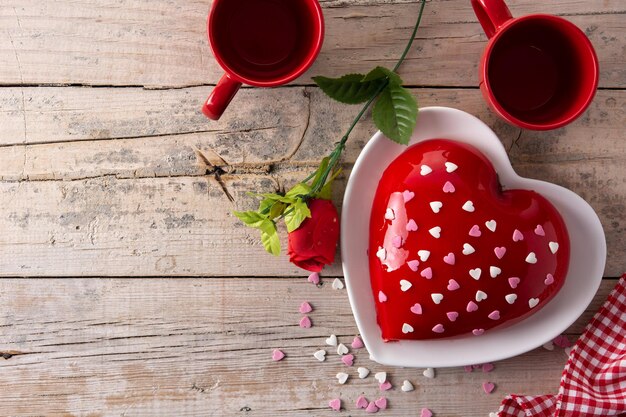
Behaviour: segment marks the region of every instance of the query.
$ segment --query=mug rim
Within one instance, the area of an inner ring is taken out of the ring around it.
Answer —
[[[588,108],[596,93],[599,81],[599,65],[597,55],[592,43],[584,32],[576,25],[568,20],[558,16],[547,14],[531,14],[518,17],[514,17],[505,22],[496,32],[493,37],[489,39],[481,60],[481,78],[479,87],[488,95],[488,102],[491,106],[502,118],[519,127],[534,130],[548,130],[560,128],[570,123],[576,119]],[[584,104],[568,116],[557,121],[546,123],[533,123],[522,120],[514,116],[504,108],[497,99],[490,84],[488,73],[489,61],[492,53],[495,46],[503,35],[515,25],[530,20],[541,20],[562,23],[566,24],[580,34],[585,48],[589,51],[592,58],[593,76],[594,80],[584,100]]]
[[[214,58],[225,72],[232,78],[245,84],[258,87],[271,87],[286,84],[297,78],[309,69],[319,54],[324,40],[325,30],[324,18],[321,6],[317,0],[297,0],[309,2],[313,7],[315,23],[319,31],[310,50],[311,52],[306,55],[306,59],[302,60],[293,71],[271,80],[260,80],[247,77],[240,74],[229,65],[216,50],[214,43],[215,38],[211,28],[211,22],[215,13],[215,3],[229,0],[214,0],[207,18],[207,33],[210,47]]]

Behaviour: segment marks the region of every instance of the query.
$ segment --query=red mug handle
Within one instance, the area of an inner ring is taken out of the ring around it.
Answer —
[[[202,112],[209,118],[213,120],[218,120],[230,102],[241,86],[241,82],[233,79],[228,74],[224,74],[212,91],[202,108]]]
[[[503,0],[470,0],[475,13],[482,27],[488,38],[492,38],[504,23],[512,18],[510,11]]]

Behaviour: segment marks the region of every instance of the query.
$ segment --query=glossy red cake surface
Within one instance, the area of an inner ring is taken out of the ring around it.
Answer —
[[[479,336],[497,326],[513,323],[536,312],[558,292],[564,282],[569,262],[569,238],[562,218],[550,202],[533,190],[503,190],[494,169],[485,156],[471,146],[450,140],[434,139],[411,146],[390,164],[380,180],[373,203],[370,224],[369,259],[371,284],[376,306],[378,323],[385,341],[441,338],[464,334]]]

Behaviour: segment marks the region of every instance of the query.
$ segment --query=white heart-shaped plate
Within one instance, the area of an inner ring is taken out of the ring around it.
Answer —
[[[460,110],[442,107],[428,107],[419,110],[417,124],[409,145],[433,138],[451,139],[469,144],[481,151],[492,162],[504,189],[532,189],[546,197],[560,213],[568,229],[571,249],[569,270],[563,286],[557,295],[535,314],[513,325],[493,329],[478,338],[472,335],[433,340],[384,342],[377,322],[375,304],[371,288],[367,252],[371,206],[380,179],[385,169],[406,147],[389,141],[381,132],[377,132],[364,148],[354,166],[346,188],[342,210],[341,247],[344,274],[351,305],[358,327],[372,360],[385,365],[408,367],[448,367],[496,361],[515,356],[541,346],[566,330],[585,310],[594,297],[602,279],[606,258],[606,244],[603,229],[595,212],[584,200],[572,191],[551,183],[520,177],[515,173],[505,150],[495,133],[479,119]]]

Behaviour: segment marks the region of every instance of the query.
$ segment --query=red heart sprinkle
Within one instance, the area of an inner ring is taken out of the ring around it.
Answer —
[[[352,366],[354,361],[354,356],[355,355],[349,354],[342,356],[341,361],[347,366]]]
[[[508,282],[511,288],[514,289],[518,286],[520,282],[520,278],[516,277],[510,277],[508,280]]]
[[[506,252],[506,247],[496,247],[494,250],[494,252],[496,256],[498,259],[502,259]]]
[[[482,365],[482,371],[485,373],[491,372],[495,367],[492,363],[486,363]]]
[[[473,225],[469,232],[469,234],[470,236],[475,237],[480,237],[481,235],[482,234],[478,225]]]
[[[419,303],[415,303],[410,309],[411,312],[418,315],[422,314],[422,308],[420,304]]]
[[[319,273],[315,272],[312,272],[307,279],[310,282],[316,285],[319,284],[320,280]]]
[[[482,385],[483,389],[486,394],[489,394],[493,392],[495,388],[495,386],[493,383],[489,382],[484,382]]]
[[[458,312],[447,312],[446,314],[449,320],[452,322],[456,321],[459,315]]]
[[[305,317],[302,317],[299,323],[299,326],[302,328],[310,328],[312,325],[312,323],[309,317],[307,316],[303,316]]]
[[[444,262],[450,265],[454,265],[455,263],[455,257],[454,253],[450,253],[447,255],[443,257]]]
[[[382,382],[384,383],[379,384],[379,389],[382,391],[386,391],[392,388],[392,384],[388,381]]]
[[[341,408],[341,400],[339,399],[331,399],[333,400],[329,401],[329,407],[334,411],[339,411]]]
[[[299,312],[303,314],[304,314],[308,313],[312,311],[312,306],[306,301],[302,303],[299,309]]]
[[[359,336],[355,336],[351,344],[351,347],[354,349],[360,349],[364,347],[364,345],[362,340]]]
[[[546,285],[550,285],[554,283],[554,279],[553,275],[548,273],[546,276],[546,280],[545,278],[544,283]]]
[[[385,397],[380,397],[379,399],[375,400],[375,404],[379,409],[383,410],[387,408],[387,398]]]
[[[358,409],[363,409],[367,408],[369,402],[368,401],[365,397],[366,396],[362,395],[358,397],[355,404]]]
[[[478,306],[475,302],[471,301],[469,302],[468,303],[466,309],[467,312],[473,312],[478,310]]]
[[[430,409],[426,408],[422,408],[421,410],[420,417],[432,417],[433,415],[432,411]]]
[[[278,361],[282,360],[285,356],[285,355],[281,350],[277,349],[276,349],[273,351],[272,358],[273,361]]]
[[[365,410],[368,413],[377,413],[379,410],[375,403],[376,402],[370,402]]]

